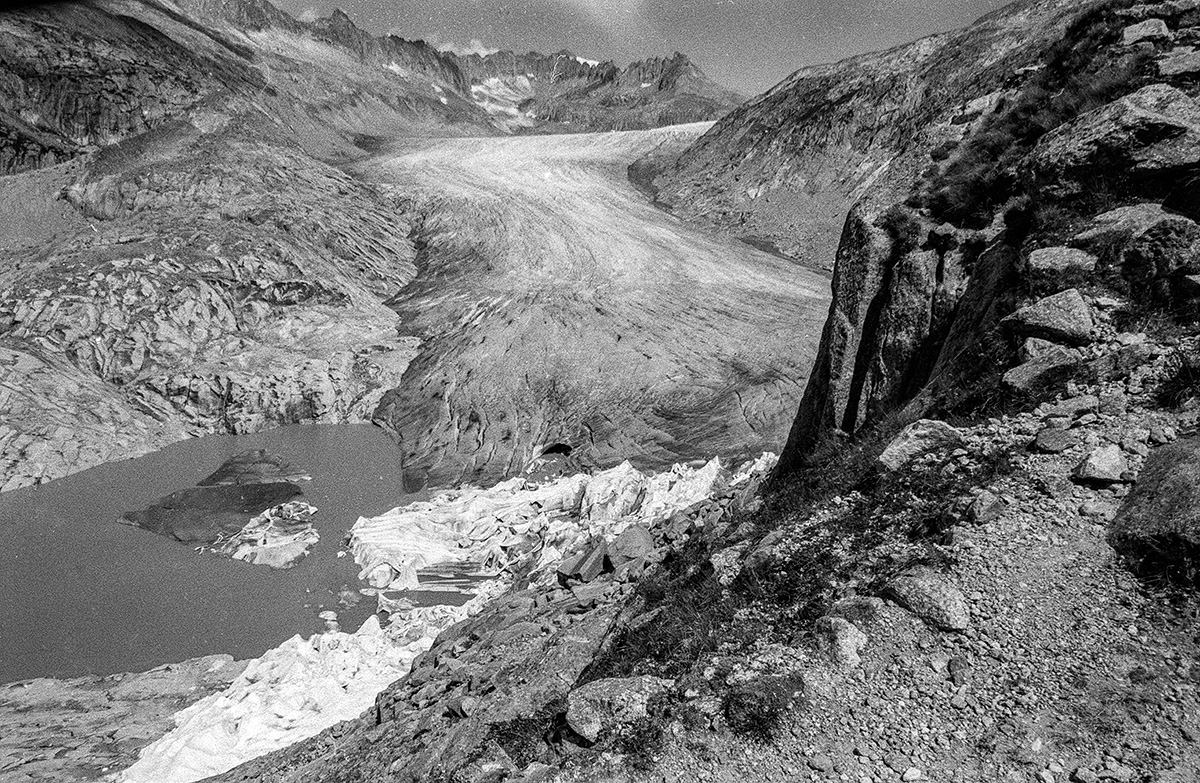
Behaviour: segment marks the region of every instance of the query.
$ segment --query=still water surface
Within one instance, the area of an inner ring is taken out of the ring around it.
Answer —
[[[41,676],[70,676],[144,670],[160,664],[215,653],[230,653],[236,658],[255,657],[297,633],[307,635],[324,629],[316,614],[325,607],[339,611],[343,629],[352,631],[376,609],[371,596],[349,611],[336,606],[338,589],[361,587],[352,557],[337,558],[346,533],[360,515],[375,515],[419,497],[404,494],[398,447],[382,430],[366,425],[298,425],[246,436],[213,436],[181,442],[140,458],[101,466],[44,485],[0,494],[0,683]],[[279,571],[195,552],[191,546],[116,522],[123,512],[144,508],[162,496],[196,484],[235,454],[264,447],[313,479],[301,484],[305,500],[320,509],[314,520],[321,536],[307,558],[291,570]]]

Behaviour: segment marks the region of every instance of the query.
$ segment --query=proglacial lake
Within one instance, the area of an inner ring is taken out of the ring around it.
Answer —
[[[140,458],[104,465],[45,484],[0,494],[0,684],[26,678],[138,671],[207,654],[228,653],[237,658],[255,657],[297,633],[307,636],[325,629],[317,615],[323,608],[338,611],[343,630],[352,631],[376,609],[375,598],[366,595],[352,610],[336,606],[340,588],[362,588],[352,556],[337,557],[347,532],[359,516],[370,516],[426,496],[404,495],[398,447],[385,432],[370,424],[353,425],[296,425],[246,436],[211,436],[181,442]],[[162,496],[196,484],[235,454],[262,447],[313,477],[301,484],[305,500],[320,509],[314,520],[321,536],[307,558],[291,570],[281,571],[227,559],[116,521],[124,512],[143,508]],[[419,603],[449,602],[436,594],[412,596]]]

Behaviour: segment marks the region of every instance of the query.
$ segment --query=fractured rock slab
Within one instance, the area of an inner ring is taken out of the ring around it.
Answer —
[[[1072,288],[1039,300],[1020,309],[1001,322],[1018,335],[1040,338],[1070,345],[1083,345],[1090,342],[1094,323],[1090,309],[1077,289]]]
[[[883,469],[895,471],[916,457],[936,450],[947,451],[959,447],[962,443],[962,436],[954,427],[942,421],[923,419],[908,425],[893,439],[879,456],[877,462]]]

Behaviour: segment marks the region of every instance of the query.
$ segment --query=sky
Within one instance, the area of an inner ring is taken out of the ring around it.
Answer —
[[[377,34],[388,33],[463,49],[555,52],[565,48],[582,57],[625,64],[644,57],[684,52],[715,80],[748,96],[760,93],[803,66],[894,46],[932,33],[959,27],[1007,3],[1001,0],[273,0],[292,15],[325,16],[339,6],[361,27]]]

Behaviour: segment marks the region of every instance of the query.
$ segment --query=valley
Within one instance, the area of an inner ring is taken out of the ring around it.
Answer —
[[[556,442],[570,445],[585,463],[607,467],[626,459],[645,469],[719,454],[744,459],[779,442],[802,388],[826,304],[826,277],[736,241],[709,235],[652,206],[628,181],[626,167],[662,146],[683,146],[708,128],[702,125],[623,133],[400,142],[396,150],[354,165],[363,178],[407,194],[419,212],[417,277],[388,303],[423,343],[400,384],[383,397],[374,419],[399,435],[406,470],[416,480],[443,486],[510,475]]]

